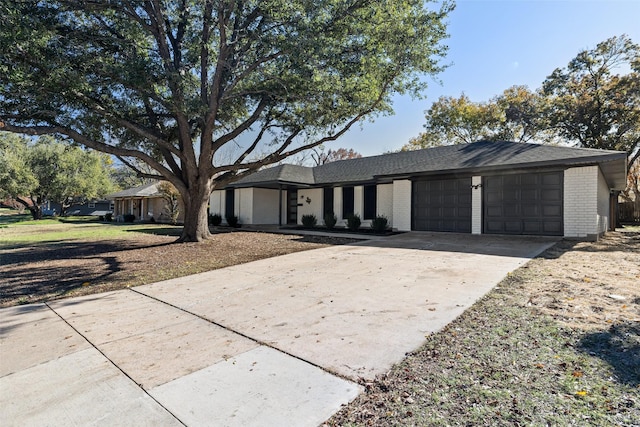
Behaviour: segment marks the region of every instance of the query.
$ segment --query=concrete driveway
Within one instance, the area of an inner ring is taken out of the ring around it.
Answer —
[[[408,233],[387,238],[297,253],[121,291],[0,310],[2,333],[0,340],[0,424],[5,425],[271,425],[317,426],[361,391],[356,382],[384,372],[423,342],[425,335],[441,329],[492,288],[503,277],[556,242],[547,238],[484,236],[430,233]]]

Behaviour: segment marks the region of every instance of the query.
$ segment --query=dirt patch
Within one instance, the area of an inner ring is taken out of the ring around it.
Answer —
[[[20,245],[3,249],[0,271],[0,307],[44,301],[57,298],[91,294],[140,285],[280,255],[338,244],[350,243],[354,240],[337,237],[287,235],[239,231],[216,234],[207,242],[174,244],[175,237],[138,233],[132,233],[129,238],[96,241],[78,240],[32,245]]]
[[[617,233],[610,233],[597,243],[562,241],[506,278],[491,292],[440,332],[426,337],[426,343],[387,373],[370,382],[361,382],[366,391],[327,422],[327,426],[487,425],[491,426],[534,425],[609,425],[640,426],[640,233]]]

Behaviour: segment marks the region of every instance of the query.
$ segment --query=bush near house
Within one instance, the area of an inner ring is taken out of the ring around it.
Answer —
[[[361,219],[359,215],[355,214],[354,215],[350,215],[347,219],[347,228],[351,231],[355,231],[359,230],[361,223]]]
[[[371,220],[371,229],[377,233],[381,233],[386,231],[388,228],[388,219],[384,216],[378,216]]]
[[[126,223],[130,223],[134,222],[135,218],[135,215],[131,214],[124,214],[123,217],[123,221]]]
[[[330,230],[334,228],[337,222],[337,218],[335,214],[333,212],[329,212],[324,215],[324,224],[326,228]]]
[[[237,228],[240,226],[239,219],[237,216],[233,215],[229,216],[226,216],[226,219],[227,223],[230,227]]]
[[[309,215],[303,215],[301,220],[304,227],[308,228],[312,228],[316,227],[317,223],[317,219],[315,215],[311,214],[307,214]]]
[[[221,224],[222,220],[222,216],[219,214],[210,214],[209,217],[209,224],[213,226],[218,226]]]

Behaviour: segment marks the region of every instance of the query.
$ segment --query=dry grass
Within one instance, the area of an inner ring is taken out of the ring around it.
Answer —
[[[427,337],[426,344],[386,374],[365,385],[366,392],[332,418],[327,424],[333,426],[465,426],[478,425],[501,426],[557,425],[640,426],[640,233],[611,233],[597,243],[561,242],[508,277],[494,290],[441,332]]]
[[[215,234],[208,242],[173,244],[176,238],[169,227],[157,225],[134,226],[135,230],[116,230],[115,238],[110,224],[89,223],[91,239],[85,236],[87,223],[60,223],[54,221],[47,223],[34,223],[26,225],[12,225],[0,230],[1,261],[0,266],[0,307],[39,302],[60,298],[97,293],[150,283],[275,256],[353,241],[337,237],[326,237],[288,235],[224,230]]]

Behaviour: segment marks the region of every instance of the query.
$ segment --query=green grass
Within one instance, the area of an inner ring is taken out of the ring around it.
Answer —
[[[161,224],[131,224],[98,222],[94,217],[82,217],[46,218],[39,220],[33,220],[30,215],[6,212],[3,208],[0,212],[0,247],[10,247],[74,240],[96,240],[119,239],[130,237],[133,232],[177,236],[182,228],[174,226]]]

